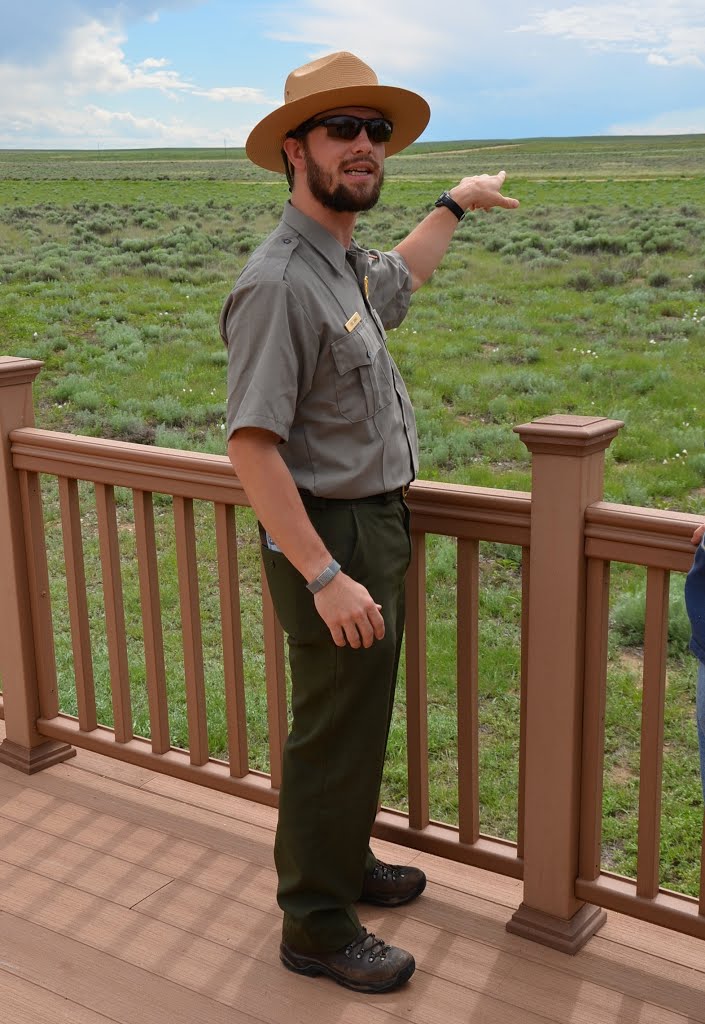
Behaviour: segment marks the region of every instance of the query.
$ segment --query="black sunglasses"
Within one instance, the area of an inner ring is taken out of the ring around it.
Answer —
[[[305,121],[295,129],[287,133],[287,137],[301,138],[310,131],[319,126],[326,126],[329,137],[350,141],[356,138],[364,127],[371,142],[376,143],[384,143],[390,140],[393,130],[393,124],[385,118],[364,119],[351,115],[342,114]]]

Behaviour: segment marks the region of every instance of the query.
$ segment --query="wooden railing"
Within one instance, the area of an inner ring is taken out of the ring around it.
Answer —
[[[705,889],[701,874],[700,901],[659,888],[661,800],[670,572],[688,572],[694,553],[689,541],[693,523],[680,514],[644,508],[628,508],[599,501],[586,510],[585,549],[588,558],[586,675],[583,732],[583,760],[579,868],[575,892],[579,898],[697,936],[705,939]],[[604,720],[607,680],[607,642],[610,566],[611,561],[647,566],[646,605],[643,663],[637,870],[636,880],[620,878],[601,871],[602,792],[604,752]]]
[[[516,428],[532,454],[532,494],[419,481],[410,490],[413,556],[407,584],[406,675],[409,815],[382,808],[374,829],[378,836],[524,880],[524,902],[507,926],[514,932],[574,953],[604,921],[604,905],[705,937],[705,918],[697,902],[658,890],[658,825],[663,718],[668,572],[689,568],[694,517],[604,504],[601,499],[604,451],[622,424],[600,418],[555,416]],[[35,430],[30,389],[41,363],[0,358],[0,561],[8,570],[0,579],[0,677],[7,738],[0,748],[0,761],[30,773],[73,755],[77,746],[261,802],[276,805],[287,720],[284,645],[264,577],[261,582],[270,774],[251,769],[246,728],[236,510],[248,502],[226,458]],[[644,682],[644,731],[638,877],[635,883],[601,873],[601,808],[609,564],[613,559],[649,566]],[[478,645],[479,545],[483,540],[518,545],[522,550],[521,695],[517,844],[481,834],[478,786]],[[458,827],[432,821],[429,808],[426,653],[426,537],[433,533],[457,539],[457,649]],[[214,518],[229,760],[210,757],[204,679],[194,500],[211,504]],[[187,747],[175,748],[170,733],[153,500],[155,494],[172,497],[186,692]],[[131,490],[150,725],[148,739],[134,735],[115,493],[116,486]],[[75,718],[60,711],[40,475],[57,478],[77,705]],[[81,480],[94,487],[114,728],[98,724],[78,487]]]

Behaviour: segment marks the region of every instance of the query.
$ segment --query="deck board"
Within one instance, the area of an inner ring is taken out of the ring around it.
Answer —
[[[682,1024],[705,1021],[705,950],[699,940],[611,913],[603,930],[574,958],[506,933],[505,924],[522,899],[519,882],[412,850],[406,857],[426,870],[430,881],[422,899],[395,911],[361,906],[361,918],[374,932],[415,952],[418,970],[407,987],[380,997],[355,995],[326,980],[301,978],[286,972],[278,962],[280,917],[276,902],[272,849],[276,811],[81,751],[76,758],[28,778],[0,765],[0,1019],[15,1024],[164,1024],[332,1024],[390,1024],[397,1019],[419,1024],[545,1024]],[[377,843],[378,855],[395,862],[404,852],[398,845]]]

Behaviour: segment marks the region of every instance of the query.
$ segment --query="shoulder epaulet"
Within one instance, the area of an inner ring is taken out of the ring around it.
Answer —
[[[276,279],[280,280],[283,276],[293,253],[299,244],[299,235],[295,232],[288,232],[284,234],[278,234],[269,240],[267,247],[261,254],[259,272],[262,277],[268,280]]]

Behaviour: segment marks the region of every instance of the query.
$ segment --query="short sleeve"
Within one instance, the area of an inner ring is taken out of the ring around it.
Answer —
[[[248,426],[263,428],[277,434],[286,442],[298,405],[310,388],[318,356],[318,338],[300,303],[285,282],[279,279],[236,286],[226,302],[221,317],[221,334],[228,348],[227,397],[227,438],[236,430]]]
[[[407,265],[400,253],[394,251],[384,252],[369,249],[368,290],[369,301],[382,320],[385,329],[393,329],[402,322],[408,310],[411,296],[412,278]]]

